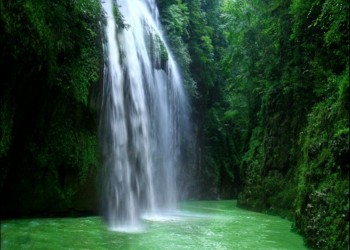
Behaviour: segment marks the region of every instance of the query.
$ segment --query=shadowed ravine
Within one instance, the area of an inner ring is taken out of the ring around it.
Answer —
[[[225,249],[294,249],[349,250],[350,211],[349,206],[350,143],[349,122],[350,109],[349,52],[350,0],[262,0],[258,1],[232,0],[0,0],[0,173],[1,249],[202,249],[206,250]]]

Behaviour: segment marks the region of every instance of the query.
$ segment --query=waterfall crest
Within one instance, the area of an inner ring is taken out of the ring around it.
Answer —
[[[102,3],[107,19],[105,30],[106,39],[105,48],[106,57],[102,95],[102,106],[100,124],[100,139],[102,148],[103,172],[102,208],[104,217],[111,228],[139,225],[140,217],[143,213],[155,213],[160,210],[176,208],[177,194],[177,187],[176,182],[177,170],[181,165],[181,147],[183,132],[188,122],[188,105],[181,78],[175,62],[165,42],[158,18],[158,10],[154,0],[106,0]],[[122,16],[126,27],[119,27],[115,20],[118,14]]]

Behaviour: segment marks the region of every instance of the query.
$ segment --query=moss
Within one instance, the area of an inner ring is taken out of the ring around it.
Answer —
[[[148,35],[149,37],[148,47],[150,56],[154,67],[157,69],[160,69],[167,70],[167,64],[169,57],[167,49],[164,43],[161,39],[158,34],[150,32]]]
[[[7,154],[8,151],[11,145],[12,138],[12,134],[14,114],[14,106],[10,103],[8,98],[4,98],[1,102],[0,109],[0,136],[1,134],[0,143],[0,157]]]
[[[120,31],[122,29],[127,29],[131,26],[127,24],[126,25],[125,20],[123,16],[119,11],[117,4],[114,1],[113,4],[113,13],[116,23],[117,27],[117,31]]]
[[[169,57],[168,52],[163,42],[160,42],[160,58],[163,63],[161,64],[163,64],[168,61]]]
[[[349,209],[348,191],[349,187],[348,177],[349,173],[349,163],[344,159],[349,157],[349,147],[348,124],[345,122],[348,118],[348,114],[343,108],[341,96],[335,90],[323,101],[317,104],[313,110],[309,115],[308,124],[300,139],[300,143],[303,152],[303,156],[300,160],[298,174],[299,183],[296,204],[296,225],[299,231],[306,236],[308,244],[319,249],[345,249],[349,240],[347,233],[349,229],[349,224],[346,220],[346,215]]]
[[[1,37],[6,52],[1,54],[1,61],[6,63],[1,79],[2,84],[0,94],[0,127],[2,135],[0,147],[0,165],[4,174],[1,178],[1,196],[5,205],[1,207],[2,216],[20,216],[30,214],[34,211],[49,213],[57,211],[68,210],[74,206],[75,197],[82,186],[93,180],[92,175],[96,175],[98,167],[97,138],[97,118],[90,104],[92,94],[99,82],[103,64],[100,26],[103,16],[100,1],[55,1],[31,0],[21,1],[14,0],[10,2],[1,1],[2,10],[0,20],[4,27]],[[90,210],[97,210],[96,206]]]
[[[298,116],[288,108],[288,93],[282,93],[273,87],[264,100],[261,113],[263,118],[262,127],[258,127],[252,134],[248,150],[242,159],[242,169],[245,185],[242,193],[240,194],[238,204],[245,208],[277,214],[293,218],[295,222],[294,229],[304,235],[307,243],[311,247],[318,249],[345,249],[349,241],[347,234],[349,227],[347,216],[349,208],[348,192],[349,186],[348,178],[349,172],[349,140],[349,114],[343,99],[344,92],[337,90],[345,85],[347,70],[340,74],[329,75],[323,87],[327,90],[327,95],[322,94],[323,98],[317,102],[305,117],[307,122],[299,123],[294,121]]]

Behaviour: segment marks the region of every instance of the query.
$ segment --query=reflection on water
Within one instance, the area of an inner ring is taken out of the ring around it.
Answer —
[[[124,249],[129,250],[138,249],[142,250],[149,249],[153,250],[214,249],[247,249],[252,250],[256,249],[275,250],[299,250],[306,249],[300,236],[291,231],[291,222],[278,217],[237,209],[235,201],[202,201],[200,202],[188,202],[182,203],[179,210],[163,214],[144,215],[144,226],[136,230],[124,228],[118,228],[117,232],[108,229],[98,217],[51,219],[12,220],[3,222],[1,226],[1,249]]]

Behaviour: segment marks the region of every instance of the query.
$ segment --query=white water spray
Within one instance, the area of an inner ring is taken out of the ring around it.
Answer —
[[[111,228],[138,227],[142,213],[150,214],[165,210],[176,209],[177,187],[176,182],[177,168],[181,167],[181,147],[184,125],[188,122],[187,102],[180,75],[175,62],[164,40],[158,18],[158,10],[154,0],[105,0],[102,4],[106,14],[107,23],[105,31],[106,37],[105,49],[106,63],[102,96],[103,100],[100,125],[103,162],[104,166],[103,181],[103,198],[102,202],[104,215]],[[117,5],[127,27],[118,27],[115,18]]]

